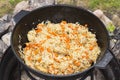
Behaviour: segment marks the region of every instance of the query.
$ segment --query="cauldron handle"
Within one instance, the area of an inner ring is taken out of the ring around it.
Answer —
[[[108,49],[106,52],[106,53],[102,59],[97,63],[95,65],[96,68],[105,69],[106,67],[112,59],[114,54],[113,54],[111,50]]]

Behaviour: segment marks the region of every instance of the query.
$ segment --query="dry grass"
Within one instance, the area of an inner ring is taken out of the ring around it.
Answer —
[[[0,0],[0,17],[6,13],[10,13],[12,8],[12,7],[8,1],[6,0]]]
[[[12,13],[12,10],[13,12],[15,5],[19,2],[23,0],[0,0],[0,16],[1,18],[4,14],[11,13]]]

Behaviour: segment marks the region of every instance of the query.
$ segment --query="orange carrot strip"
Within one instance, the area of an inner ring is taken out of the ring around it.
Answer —
[[[29,56],[26,58],[30,61],[31,60],[31,56]]]
[[[33,51],[36,56],[39,52],[38,48],[37,50],[35,50]]]
[[[47,28],[47,32],[50,33],[51,33],[51,29],[49,28]]]
[[[59,26],[61,27],[62,32],[64,32],[65,28],[64,25]]]
[[[87,55],[84,57],[87,59],[89,59],[89,56]]]
[[[89,50],[93,50],[94,46],[90,46],[89,49]]]
[[[64,24],[68,23],[65,21],[60,22],[63,24]]]
[[[56,52],[53,53],[54,57],[58,57],[58,53],[54,53]]]
[[[39,48],[42,53],[44,50],[44,49],[45,48],[41,47]]]
[[[70,38],[66,37],[66,43],[70,43]]]
[[[72,62],[74,63],[73,64],[76,66],[80,66],[80,62],[76,60]]]
[[[74,72],[73,68],[72,68],[68,66],[67,70],[68,72],[68,74],[72,74]]]
[[[66,46],[67,49],[70,49],[70,44],[67,43]]]
[[[39,58],[37,60],[38,62],[42,62],[40,61],[43,59]]]
[[[55,36],[56,36],[58,35],[54,32],[49,33]]]
[[[51,53],[51,49],[49,48],[47,48],[47,51]]]
[[[49,39],[52,38],[48,35],[46,36],[48,40]]]
[[[46,40],[41,40],[43,41],[40,41],[39,45],[44,44]]]
[[[88,55],[88,53],[89,52],[85,51],[85,54]]]
[[[40,28],[35,30],[37,34],[38,33],[42,31],[43,30]]]

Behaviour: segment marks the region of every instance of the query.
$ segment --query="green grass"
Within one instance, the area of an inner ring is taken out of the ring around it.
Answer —
[[[11,13],[12,13],[13,9],[14,9],[15,5],[21,1],[24,1],[22,0],[0,0],[0,16],[1,18],[4,14]]]
[[[13,6],[14,6],[19,2],[23,0],[21,0],[9,0],[9,3]]]
[[[87,3],[89,3],[89,7],[93,9],[99,8],[103,9],[114,8],[120,8],[120,0],[91,0]]]
[[[100,9],[109,11],[110,10],[120,10],[120,0],[91,0],[87,3],[90,4],[88,6],[89,8],[94,10],[99,8]]]
[[[112,15],[113,14],[119,12],[120,14],[120,0],[56,0],[58,4],[69,4],[71,5],[84,6],[82,7],[95,11],[93,10],[100,9],[107,13]],[[13,10],[15,6],[18,2],[23,1],[24,0],[0,0],[0,17],[7,13],[12,13]]]
[[[89,9],[93,11],[97,9],[100,9],[104,11],[105,12],[110,13],[108,14],[113,14],[117,12],[120,12],[120,0],[57,0],[59,4],[67,4],[81,6],[85,8]]]

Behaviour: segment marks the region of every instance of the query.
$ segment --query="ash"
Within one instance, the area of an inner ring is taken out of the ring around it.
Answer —
[[[14,11],[13,10],[13,14],[6,14],[2,17],[0,19],[0,61],[5,51],[10,45],[10,39],[12,31],[15,25],[19,20],[19,19],[23,17],[23,14],[24,16],[26,12],[31,11],[39,7],[41,7],[47,5],[57,4],[57,2],[56,1],[58,0],[30,0],[28,1],[23,1],[17,4]],[[115,26],[118,25],[113,22],[115,21],[113,21],[107,17],[108,16],[104,14],[103,11],[99,10],[96,10],[92,13],[94,14],[98,17],[99,17],[102,22],[107,26],[110,24],[114,24],[115,28],[116,29],[112,32],[107,31],[109,32],[110,40],[110,47],[114,54],[115,54],[116,58],[118,58],[120,61],[120,26]],[[104,80],[104,78],[98,70],[95,70],[94,73],[96,76],[93,78],[97,78],[94,80]],[[21,77],[21,80],[31,80],[23,70]],[[37,80],[45,80],[43,79],[36,77]],[[90,76],[89,78],[88,76],[86,80],[90,80]],[[117,16],[118,20],[120,20],[119,16],[118,18]],[[97,76],[96,74],[97,72]],[[101,78],[98,78],[99,77]]]

